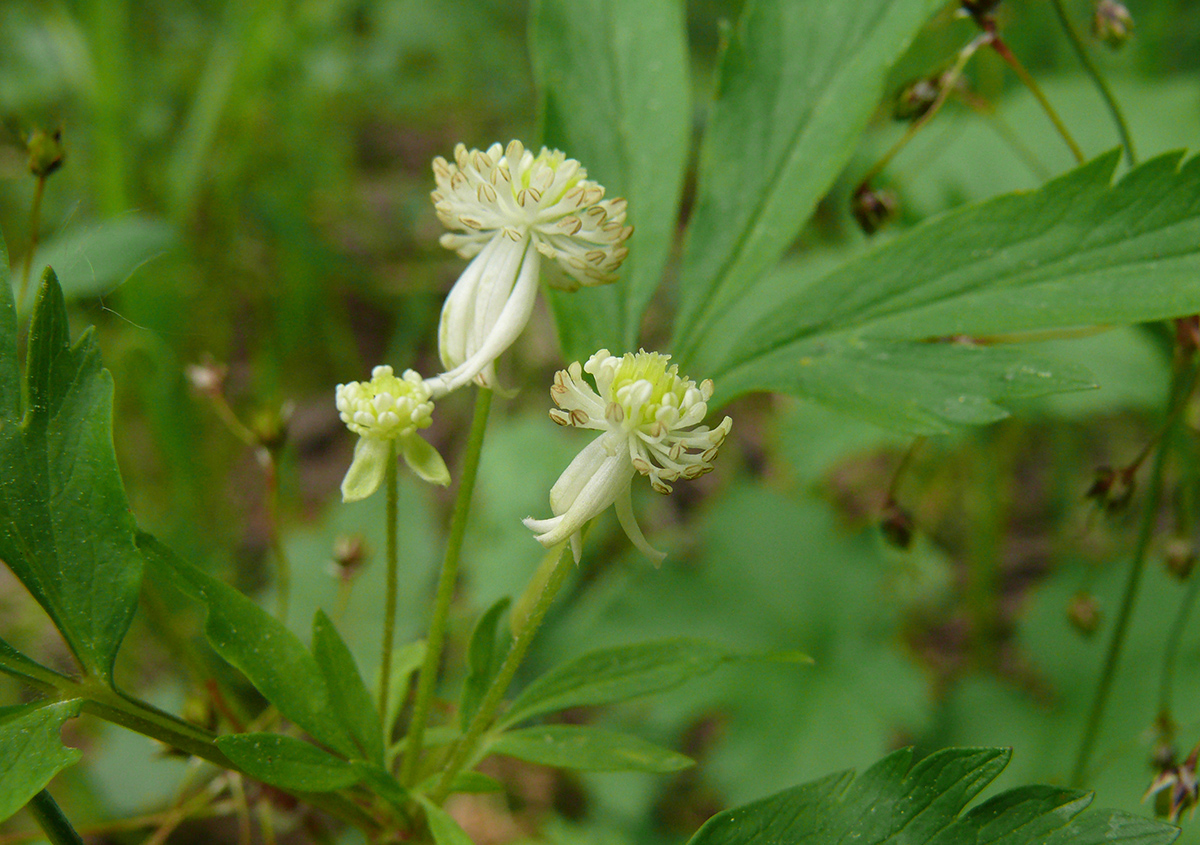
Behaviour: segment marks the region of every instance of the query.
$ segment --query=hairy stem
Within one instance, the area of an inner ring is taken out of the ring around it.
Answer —
[[[485,732],[491,725],[507,691],[553,601],[573,567],[573,557],[568,543],[564,542],[560,551],[557,565],[525,620],[520,622],[506,657],[470,724],[466,734],[454,749],[438,784],[430,796],[433,801],[440,804],[447,796],[455,776],[471,760]]]
[[[1137,158],[1131,132],[1121,109],[1106,80],[1089,54],[1081,36],[1071,20],[1061,0],[1051,0],[1051,4],[1054,8],[1062,27],[1074,49],[1080,62],[1103,98],[1117,128],[1130,167],[1137,165]]]
[[[458,490],[456,496],[445,554],[435,598],[424,660],[420,669],[401,770],[401,782],[407,786],[415,782],[436,679],[441,660],[450,605],[457,577],[463,539],[468,518],[493,392],[482,387],[478,393]]]
[[[386,500],[386,583],[385,616],[381,652],[379,703],[380,718],[384,723],[384,733],[390,734],[390,726],[386,724],[391,676],[392,658],[394,647],[398,585],[398,493],[397,458],[394,441],[390,441],[385,476]],[[390,735],[384,739],[390,741]]]

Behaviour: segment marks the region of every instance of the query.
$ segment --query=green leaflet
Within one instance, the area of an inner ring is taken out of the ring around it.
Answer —
[[[566,358],[584,360],[602,346],[619,353],[636,348],[641,317],[657,288],[673,241],[691,131],[690,84],[685,39],[683,5],[679,0],[537,0],[531,7],[530,48],[542,101],[545,143],[580,161],[611,198],[623,196],[629,201],[627,223],[635,228],[618,283],[569,293],[554,291],[550,297]]]
[[[30,328],[25,380],[27,404],[23,411],[15,346],[16,322],[11,289],[0,283],[0,464],[0,555],[52,619],[86,673],[109,685],[114,658],[134,614],[143,566],[134,541],[135,527],[118,469],[112,443],[112,379],[101,366],[98,347],[89,329],[72,346],[64,301],[53,271],[48,270],[41,284]]]
[[[680,308],[671,350],[688,364],[707,339],[720,337],[708,326],[779,260],[853,153],[855,142],[879,102],[888,72],[930,15],[944,3],[926,0],[750,0],[723,55],[718,72],[716,95],[700,152],[696,205],[688,230],[680,280]]]
[[[506,595],[498,600],[479,618],[472,633],[467,653],[468,675],[464,682],[459,709],[459,723],[463,730],[467,729],[486,693],[487,689],[507,651],[511,639],[506,630],[502,642],[499,636],[501,618],[512,602]]]
[[[60,738],[60,731],[65,721],[78,715],[82,703],[76,700],[36,704],[0,710],[0,821],[6,820],[46,786],[58,771],[77,762],[82,755],[78,750],[64,746]]]
[[[1099,810],[1080,815],[1092,799],[1089,793],[1034,785],[1003,793],[959,816],[965,805],[998,776],[1008,763],[1010,752],[1002,749],[951,748],[934,753],[914,765],[912,749],[898,750],[874,765],[855,780],[852,772],[840,772],[714,816],[692,838],[688,845],[742,845],[749,842],[775,842],[793,845],[830,845],[852,841],[864,845],[975,845],[981,841],[996,845],[1086,845],[1120,841],[1124,845],[1167,845],[1180,834],[1176,827],[1119,812]]]
[[[1098,325],[1122,325],[1200,312],[1200,159],[1180,165],[1181,153],[1160,156],[1132,171],[1114,187],[1110,183],[1119,154],[1114,151],[1034,191],[1003,196],[934,219],[815,280],[806,280],[781,298],[778,278],[770,281],[771,297],[750,297],[735,310],[736,318],[715,324],[726,343],[704,342],[696,369],[716,378],[723,400],[750,390],[779,390],[820,401],[891,427],[917,432],[941,430],[949,424],[987,422],[1004,413],[995,403],[1019,396],[1087,386],[1087,375],[1012,347],[978,346],[971,350],[980,378],[962,388],[969,369],[947,357],[948,380],[937,372],[936,354],[957,354],[962,365],[971,346],[913,343],[938,338],[971,337]],[[959,395],[986,411],[957,419],[940,412]],[[920,384],[910,398],[915,410],[898,400],[897,378]],[[1052,373],[1016,386],[1021,371]],[[881,367],[872,351],[883,351],[893,360]],[[854,390],[837,389],[844,378]]]
[[[343,725],[350,734],[363,758],[382,765],[384,752],[383,736],[376,706],[358,670],[353,656],[332,622],[322,610],[318,610],[314,618],[312,648],[315,659],[328,687],[332,704]]]
[[[223,736],[217,739],[218,748],[242,771],[263,782],[285,789],[306,792],[325,792],[339,790],[355,783],[362,777],[352,765],[305,741],[284,735],[268,733],[249,733]]]
[[[632,771],[664,774],[679,771],[694,765],[691,758],[632,736],[586,726],[564,725],[546,725],[506,732],[490,745],[489,753],[506,755],[548,766],[589,771]]]
[[[360,753],[334,707],[329,687],[316,660],[292,632],[242,593],[183,561],[152,536],[143,532],[139,536],[139,542],[153,577],[160,578],[203,604],[207,612],[205,631],[208,641],[219,655],[245,675],[255,688],[285,716],[320,742],[346,756],[355,756]]]

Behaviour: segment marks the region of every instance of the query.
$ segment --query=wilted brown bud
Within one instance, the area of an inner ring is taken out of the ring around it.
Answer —
[[[852,213],[865,234],[872,235],[895,216],[898,204],[894,194],[885,190],[873,190],[867,183],[858,187],[852,196]]]
[[[1177,536],[1169,539],[1166,543],[1164,549],[1164,562],[1169,573],[1179,580],[1184,581],[1188,579],[1194,568],[1197,558],[1197,554],[1195,546],[1189,538]]]
[[[369,555],[362,535],[340,535],[334,540],[333,555],[333,560],[336,576],[343,580],[351,580],[361,570]]]
[[[46,178],[61,167],[65,158],[65,149],[62,143],[62,130],[59,128],[50,133],[37,129],[31,132],[26,143],[28,154],[28,165],[32,174],[41,178]]]
[[[900,121],[911,121],[919,119],[929,112],[937,100],[941,90],[942,75],[937,75],[921,79],[909,83],[896,94],[893,105],[893,118]]]
[[[1067,605],[1067,618],[1073,628],[1085,637],[1089,637],[1098,629],[1101,618],[1098,602],[1094,595],[1081,591],[1073,596]]]
[[[1127,468],[1119,470],[1108,467],[1099,467],[1096,471],[1093,483],[1086,494],[1086,498],[1093,499],[1107,512],[1115,513],[1124,509],[1131,499],[1135,488],[1134,474]]]
[[[884,506],[880,515],[880,528],[886,541],[891,545],[902,550],[910,549],[912,543],[915,525],[912,516],[894,501],[889,501]]]
[[[1125,5],[1117,0],[1098,0],[1093,20],[1093,34],[1113,49],[1120,49],[1129,38],[1134,27],[1134,21],[1129,11]]]

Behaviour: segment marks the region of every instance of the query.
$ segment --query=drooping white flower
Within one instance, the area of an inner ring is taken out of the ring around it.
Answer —
[[[432,163],[438,189],[431,193],[439,219],[449,230],[439,242],[471,261],[453,287],[444,304],[439,327],[439,352],[447,371],[429,381],[435,398],[474,380],[482,386],[495,387],[494,360],[516,340],[529,318],[536,298],[542,256],[555,260],[566,274],[557,286],[571,290],[613,282],[628,251],[624,244],[633,229],[625,225],[625,200],[606,200],[604,187],[586,179],[586,170],[575,160],[544,147],[536,157],[516,140],[504,148],[496,143],[485,152],[457,145],[453,164],[440,157]]]
[[[557,406],[549,414],[557,424],[601,431],[600,435],[579,453],[549,492],[553,518],[523,520],[543,545],[549,548],[570,538],[576,563],[581,555],[581,528],[614,503],[620,524],[636,547],[658,564],[666,555],[650,547],[633,516],[630,485],[636,473],[648,476],[654,491],[668,494],[677,479],[694,479],[712,470],[712,463],[733,422],[727,415],[716,428],[701,426],[713,391],[711,379],[698,384],[678,374],[677,365],[669,365],[669,355],[640,351],[615,358],[604,348],[591,357],[582,368],[577,361],[556,374],[550,395]],[[595,389],[583,378],[584,370],[593,376]]]
[[[389,365],[374,367],[370,381],[339,384],[336,388],[336,405],[341,419],[359,438],[354,451],[354,457],[341,486],[344,502],[357,501],[376,491],[384,476],[388,461],[394,459],[394,448],[416,474],[424,480],[445,486],[451,479],[441,455],[416,432],[430,425],[433,408],[430,390],[419,374],[409,368],[398,378]]]

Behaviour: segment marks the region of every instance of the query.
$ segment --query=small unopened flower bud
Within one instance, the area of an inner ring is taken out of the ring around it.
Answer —
[[[852,196],[852,212],[864,234],[871,235],[894,218],[898,205],[895,195],[889,191],[872,189],[867,183],[858,187]]]
[[[1119,470],[1109,467],[1099,467],[1096,472],[1093,482],[1086,494],[1086,498],[1093,499],[1107,512],[1116,513],[1124,509],[1131,499],[1136,486],[1133,474],[1127,468]]]
[[[915,524],[911,514],[900,506],[894,501],[889,501],[884,505],[880,517],[880,528],[886,541],[895,548],[906,550],[910,548],[913,540]]]
[[[277,453],[283,446],[287,438],[288,427],[295,408],[294,403],[286,402],[277,409],[264,408],[255,413],[249,427],[260,445],[272,453]]]
[[[1111,48],[1118,49],[1128,40],[1134,27],[1134,19],[1125,5],[1117,0],[1098,0],[1093,20],[1093,34]]]
[[[207,357],[202,363],[186,366],[185,374],[189,382],[197,392],[208,395],[220,395],[223,391],[229,368]]]
[[[365,564],[368,557],[368,551],[362,535],[340,535],[335,538],[333,549],[333,563],[335,576],[343,581],[350,581],[359,573]]]
[[[931,77],[922,78],[909,83],[897,93],[893,105],[893,118],[899,121],[912,121],[917,120],[927,114],[937,100],[941,90],[941,75],[936,75]]]
[[[26,143],[28,154],[28,165],[31,173],[40,178],[46,178],[61,167],[65,158],[65,149],[62,143],[62,131],[60,127],[49,133],[37,128],[31,132]]]
[[[1070,624],[1077,632],[1086,637],[1090,637],[1098,629],[1101,619],[1098,601],[1093,594],[1083,591],[1079,591],[1070,600],[1067,607],[1067,617]]]
[[[1176,536],[1169,539],[1164,547],[1164,561],[1167,571],[1178,580],[1183,581],[1187,580],[1193,571],[1197,558],[1197,552],[1195,546],[1189,538]]]

